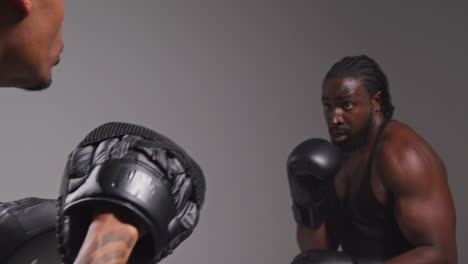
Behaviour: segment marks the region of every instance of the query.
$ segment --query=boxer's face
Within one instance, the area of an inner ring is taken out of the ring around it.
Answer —
[[[333,78],[325,80],[322,89],[322,101],[324,109],[325,118],[328,127],[331,140],[345,151],[351,151],[365,142],[369,130],[372,123],[372,98],[369,94],[367,89],[363,86],[360,80],[356,78]]]
[[[62,0],[26,0],[30,4],[29,9],[23,9],[17,6],[16,9],[19,15],[18,19],[15,24],[9,26],[11,30],[6,37],[4,50],[7,55],[4,63],[6,70],[3,74],[8,74],[8,86],[18,87],[30,90],[39,90],[47,88],[51,82],[51,73],[52,67],[58,64],[63,47],[61,31],[64,17],[64,9]],[[7,0],[13,3],[18,0]]]

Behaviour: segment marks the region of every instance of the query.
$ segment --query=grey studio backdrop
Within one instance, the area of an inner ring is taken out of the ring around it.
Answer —
[[[61,65],[54,70],[54,84],[48,91],[33,93],[8,88],[0,91],[0,119],[2,123],[0,162],[2,169],[0,198],[3,202],[28,196],[56,197],[61,176],[67,155],[90,130],[107,121],[123,121],[144,125],[167,135],[188,151],[200,164],[206,174],[207,194],[199,225],[194,234],[163,262],[168,264],[183,263],[287,263],[299,252],[295,240],[295,226],[290,208],[291,203],[285,170],[285,161],[292,147],[308,137],[328,137],[320,103],[320,83],[331,64],[346,55],[368,54],[379,62],[389,78],[392,97],[396,107],[395,118],[409,124],[430,142],[445,162],[457,211],[457,227],[459,262],[468,261],[467,212],[464,205],[466,184],[467,91],[466,87],[468,38],[466,32],[468,21],[466,4],[399,1],[386,2],[368,1],[339,2],[331,1],[213,1],[207,2],[185,1],[66,0],[67,13],[64,29],[65,48]]]

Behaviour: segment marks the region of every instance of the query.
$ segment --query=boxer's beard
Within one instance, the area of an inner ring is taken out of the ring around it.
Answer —
[[[363,145],[367,142],[369,133],[372,123],[372,114],[371,116],[370,114],[368,119],[364,125],[360,130],[353,134],[350,134],[348,138],[344,141],[343,142],[335,143],[343,152],[348,153],[355,151],[358,148]]]

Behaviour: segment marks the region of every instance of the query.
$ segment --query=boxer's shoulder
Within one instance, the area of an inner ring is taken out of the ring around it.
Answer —
[[[423,137],[413,128],[406,124],[397,120],[393,120],[388,123],[384,130],[382,134],[382,143],[386,145],[386,147],[392,147],[395,151],[395,148],[399,148],[410,145],[412,145],[407,143],[418,141],[424,141]]]
[[[423,138],[423,136],[410,126],[399,121],[394,120],[389,122],[382,135],[381,143],[377,158],[382,162],[387,162],[397,158],[399,162],[407,160],[409,155],[420,154],[424,155],[437,156],[431,145]]]
[[[382,174],[384,182],[391,186],[409,186],[408,183],[420,184],[428,180],[429,171],[436,171],[444,174],[445,168],[440,158],[429,143],[418,133],[411,127],[399,121],[394,121],[389,123],[387,129],[385,129],[382,139],[381,146],[376,157],[376,164],[379,171]]]

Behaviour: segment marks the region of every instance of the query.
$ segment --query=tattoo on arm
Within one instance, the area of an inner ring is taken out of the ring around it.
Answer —
[[[103,234],[97,239],[95,239],[86,251],[82,258],[77,259],[76,264],[123,264],[127,263],[128,259],[135,244],[137,239],[117,231],[112,230]]]

